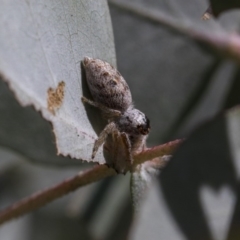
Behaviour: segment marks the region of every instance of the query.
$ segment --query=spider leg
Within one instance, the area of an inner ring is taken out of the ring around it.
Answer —
[[[116,131],[116,126],[114,122],[110,122],[104,129],[100,134],[97,140],[95,141],[92,154],[92,158],[93,160],[100,146],[105,142],[108,135],[114,131]]]
[[[113,150],[113,167],[116,171],[117,173],[121,173],[125,174],[127,171],[131,170],[131,167],[133,162],[131,150],[131,144],[128,135],[124,132],[120,132],[117,130],[112,134],[113,138],[114,145]]]
[[[107,118],[111,118],[118,117],[121,115],[121,111],[109,108],[105,106],[100,103],[90,100],[83,96],[84,97],[81,97],[82,102],[85,103],[89,104],[90,105],[100,109],[103,113],[103,114],[107,116]]]

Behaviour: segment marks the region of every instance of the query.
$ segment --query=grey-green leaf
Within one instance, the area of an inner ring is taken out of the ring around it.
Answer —
[[[24,106],[33,105],[36,110],[40,111],[43,117],[52,123],[57,145],[57,153],[62,155],[84,160],[91,161],[91,153],[94,141],[97,135],[89,120],[90,114],[86,110],[80,99],[83,94],[87,94],[86,85],[82,78],[81,62],[84,56],[97,57],[105,60],[115,65],[115,52],[110,17],[106,0],[95,1],[83,0],[72,0],[68,1],[52,0],[31,1],[1,0],[0,17],[0,72],[20,103]],[[101,150],[94,161],[101,163],[105,163]],[[93,124],[98,125],[99,120],[95,120]],[[100,115],[95,115],[95,119],[100,118]]]

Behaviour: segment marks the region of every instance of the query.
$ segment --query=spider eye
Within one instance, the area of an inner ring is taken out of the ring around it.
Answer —
[[[137,128],[139,132],[143,135],[147,135],[148,134],[150,130],[150,126],[146,124],[142,125],[138,125]]]
[[[139,132],[143,135],[147,135],[149,133],[150,129],[150,123],[149,119],[145,116],[145,122],[146,123],[137,125],[137,128]]]

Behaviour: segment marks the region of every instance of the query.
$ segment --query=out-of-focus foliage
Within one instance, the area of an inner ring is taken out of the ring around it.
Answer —
[[[149,116],[153,129],[149,138],[149,144],[156,144],[167,139],[173,139],[177,137],[186,137],[203,122],[214,120],[208,127],[207,123],[196,132],[200,133],[192,136],[183,146],[184,152],[180,158],[179,153],[170,160],[169,166],[162,170],[162,174],[157,183],[151,183],[155,187],[150,188],[149,192],[145,190],[147,176],[143,171],[137,176],[138,184],[134,186],[136,191],[134,197],[143,199],[142,207],[137,206],[136,216],[129,239],[219,239],[224,239],[228,236],[232,239],[237,236],[232,229],[239,227],[236,218],[238,210],[234,207],[239,195],[237,187],[238,179],[231,176],[240,161],[239,157],[232,157],[239,147],[237,137],[229,138],[229,124],[218,124],[229,119],[234,119],[235,125],[239,124],[240,120],[237,114],[231,118],[231,112],[223,116],[223,111],[240,104],[239,91],[239,63],[231,60],[225,55],[221,55],[210,46],[201,42],[201,34],[197,37],[192,34],[192,39],[187,35],[177,33],[176,29],[156,21],[157,16],[178,20],[178,25],[188,26],[189,32],[208,33],[217,41],[219,36],[235,34],[239,42],[238,33],[240,20],[239,13],[235,11],[224,14],[219,18],[206,21],[201,21],[201,15],[207,8],[207,4],[202,1],[151,1],[145,2],[137,0],[130,4],[126,1],[122,4],[115,4],[120,1],[112,1],[112,15],[119,69],[129,82],[135,99],[135,104]],[[152,11],[155,20],[148,17]],[[238,133],[237,127],[230,132]],[[233,141],[235,148],[233,152]],[[141,193],[143,188],[145,193]],[[218,184],[217,188],[214,184]]]
[[[210,0],[212,12],[215,16],[220,16],[218,15],[225,11],[237,9],[240,9],[240,2],[237,0],[230,0],[226,1],[222,0]]]

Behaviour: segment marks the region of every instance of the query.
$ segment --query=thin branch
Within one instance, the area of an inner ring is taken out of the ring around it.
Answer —
[[[178,139],[161,145],[146,149],[146,150],[134,156],[134,165],[142,164],[143,163],[148,160],[149,160],[162,156],[167,155],[171,155],[184,140],[180,139]]]
[[[108,0],[109,4],[117,8],[126,12],[128,12],[135,15],[136,16],[144,19],[156,24],[159,24],[163,26],[175,31],[179,33],[184,33],[187,29],[185,25],[178,19],[176,19],[170,16],[170,15],[155,9],[152,9],[140,6],[140,4],[130,3],[123,2],[118,0]]]
[[[97,165],[90,169],[79,173],[73,177],[70,178],[54,186],[38,192],[17,202],[1,211],[0,214],[0,224],[30,212],[38,208],[43,206],[48,203],[73,191],[80,187],[100,180],[106,177],[113,176],[117,174],[113,168],[109,168],[105,165]],[[156,147],[150,148],[143,152],[135,156],[134,155],[135,165],[136,165],[160,156],[172,154],[182,141],[183,140],[176,140]]]
[[[38,208],[43,206],[48,203],[73,191],[80,187],[97,181],[106,177],[112,176],[116,174],[114,170],[109,168],[105,165],[97,165],[90,169],[79,173],[73,177],[65,180],[59,184],[41,191],[37,192],[30,196],[23,199],[8,207],[0,212],[0,224],[17,217],[30,212]]]
[[[197,42],[211,50],[214,50],[216,53],[234,60],[240,65],[240,36],[236,33],[230,33],[225,31],[221,31],[215,32],[198,28],[189,21],[182,21],[167,14],[158,10],[152,9],[144,8],[136,4],[122,2],[115,0],[109,0],[109,3],[118,8],[128,12],[134,15],[165,27],[182,35],[188,36]]]

